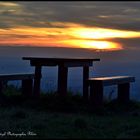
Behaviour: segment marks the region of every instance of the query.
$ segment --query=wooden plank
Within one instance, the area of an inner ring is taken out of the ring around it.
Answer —
[[[34,74],[22,74],[16,73],[18,74],[0,74],[0,78],[1,82],[3,80],[20,80],[29,79],[33,79],[34,78]]]
[[[102,82],[104,86],[108,86],[116,84],[121,84],[129,82],[134,82],[135,81],[135,77],[129,76],[117,76],[113,77],[105,77],[93,78],[89,78],[88,82],[89,80],[89,83],[93,81],[102,81]]]
[[[49,62],[50,61],[59,63],[57,62],[69,62],[80,61],[78,62],[82,61],[80,62],[87,61],[100,61],[100,59],[98,58],[83,58],[85,57],[81,58],[83,57],[78,58],[80,57],[70,58],[52,58],[38,57],[22,57],[23,60],[31,60],[32,62],[32,60],[36,61],[34,60],[38,61],[42,62],[40,61],[44,62],[42,61],[48,61]]]
[[[26,60],[30,60],[31,67],[32,66],[53,66],[60,65],[64,64],[67,68],[68,67],[85,66],[83,65],[88,66],[86,65],[90,66],[88,65],[92,66],[92,62],[95,61],[100,61],[100,59],[96,58],[98,59],[90,58],[49,58],[33,57],[24,57],[21,59]]]
[[[79,60],[71,61],[63,61],[57,60],[59,61],[45,60],[31,60],[31,64],[30,62],[31,66],[52,66],[63,65],[67,67],[73,67],[88,66],[92,66],[93,61],[92,60],[84,61],[85,60],[81,61],[82,60],[78,61]]]

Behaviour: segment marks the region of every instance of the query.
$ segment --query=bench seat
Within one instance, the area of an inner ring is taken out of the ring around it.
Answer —
[[[22,82],[22,93],[24,96],[28,96],[28,97],[32,95],[33,85],[34,74],[24,73],[15,73],[11,74],[0,74],[0,92],[1,96],[3,93],[5,80],[6,82],[16,80],[21,80]]]
[[[90,78],[88,79],[88,83],[90,87],[90,99],[92,103],[96,106],[102,106],[103,104],[103,87],[105,86],[118,85],[118,96],[117,98],[119,102],[124,102],[124,103],[129,101],[129,96],[130,92],[129,94],[130,88],[130,82],[135,82],[135,77],[131,76],[115,76],[111,77],[104,77]]]
[[[103,77],[93,78],[89,78],[88,82],[89,80],[89,84],[91,81],[91,83],[96,82],[100,82],[104,85],[102,86],[108,86],[117,84],[121,84],[129,82],[134,82],[135,81],[135,77],[129,76],[115,76],[111,77]]]
[[[15,74],[0,74],[0,81],[5,80],[10,80],[8,81],[13,80],[20,80],[29,79],[33,79],[34,78],[34,74],[24,74],[16,73],[18,74],[13,73]]]

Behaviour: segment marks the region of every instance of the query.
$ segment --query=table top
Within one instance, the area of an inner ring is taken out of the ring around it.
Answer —
[[[56,58],[52,57],[54,58],[46,57],[24,57],[21,59],[26,60],[30,60],[32,66],[38,65],[45,66],[52,66],[59,65],[63,64],[63,65],[71,67],[70,66],[74,67],[72,66],[85,66],[83,65],[91,66],[93,61],[100,61],[100,59],[96,58],[83,58],[79,57],[73,58]]]
[[[56,58],[52,57],[54,58],[46,57],[22,57],[23,60],[48,60],[53,61],[51,60],[56,61],[75,61],[76,60],[81,61],[85,61],[83,60],[88,61],[100,61],[100,59],[98,58],[83,58],[85,57],[81,58],[83,57],[69,58],[61,58],[57,57],[59,58]]]

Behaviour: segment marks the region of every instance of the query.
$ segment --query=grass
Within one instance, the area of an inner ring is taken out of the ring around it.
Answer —
[[[124,138],[140,138],[140,103],[135,101],[131,101],[128,105],[121,105],[114,101],[104,104],[104,108],[100,111],[96,112],[91,109],[89,104],[83,101],[80,95],[73,96],[69,94],[65,99],[60,99],[57,95],[52,93],[46,95],[42,93],[40,99],[26,99],[21,96],[20,89],[16,89],[11,86],[5,92],[6,97],[4,102],[0,102],[0,138],[32,138],[34,139],[39,138],[43,139],[45,138],[52,139],[56,138],[60,139],[69,138],[119,138],[117,139]]]

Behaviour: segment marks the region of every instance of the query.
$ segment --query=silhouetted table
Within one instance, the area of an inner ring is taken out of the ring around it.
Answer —
[[[68,67],[83,67],[83,96],[86,100],[88,97],[88,86],[86,81],[89,77],[89,67],[93,65],[93,61],[100,61],[100,59],[96,59],[88,58],[90,59],[84,58],[49,58],[31,57],[24,57],[21,59],[26,60],[30,60],[30,64],[31,66],[35,66],[35,74],[34,85],[33,94],[39,96],[40,92],[40,88],[41,74],[41,70],[42,66],[58,66],[58,87],[57,91],[60,95],[65,96],[67,92],[67,83]]]

